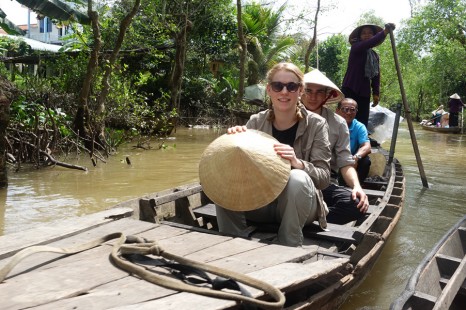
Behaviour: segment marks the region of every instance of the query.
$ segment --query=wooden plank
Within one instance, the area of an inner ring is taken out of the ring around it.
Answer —
[[[187,197],[201,192],[202,188],[200,184],[196,184],[198,185],[184,189],[180,189],[182,190],[175,189],[174,192],[161,196],[157,197],[153,197],[156,206],[170,202],[175,201],[180,198],[185,197]]]
[[[43,244],[62,239],[81,233],[85,231],[113,221],[118,218],[132,216],[133,210],[129,208],[115,208],[80,217],[74,217],[69,219],[51,223],[47,225],[16,233],[8,234],[1,237],[2,242],[0,242],[0,259],[13,255],[20,250],[31,246]]]
[[[238,272],[243,273],[247,273],[261,269],[267,268],[279,264],[292,261],[303,261],[315,254],[303,248],[290,247],[273,244],[262,247],[256,248],[246,252],[241,253],[210,262],[213,265]]]
[[[385,191],[369,189],[364,189],[364,192],[370,197],[375,197],[380,198],[384,196],[385,195]]]
[[[249,273],[248,275],[260,280],[264,281],[286,292],[295,288],[307,285],[322,277],[334,272],[337,272],[345,267],[348,262],[348,259],[340,258],[340,259],[320,261],[312,265],[312,269],[307,265],[295,263],[284,263],[264,269]],[[121,307],[115,309],[136,309],[140,310],[159,309],[169,310],[190,309],[222,309],[234,307],[236,303],[232,301],[211,298],[199,295],[187,293],[178,293],[162,298],[141,303],[136,305]],[[259,290],[248,287],[246,287],[251,294],[255,297],[263,296],[263,292]]]
[[[464,282],[466,277],[466,256],[464,256],[460,264],[447,284],[444,288],[436,303],[435,308],[434,306],[433,310],[449,309],[453,301]]]
[[[158,242],[165,250],[169,252],[180,256],[184,256],[210,247],[215,245],[232,239],[232,237],[217,235],[206,234],[192,231],[187,233],[171,237],[165,238],[161,240],[157,239],[158,231],[156,230],[152,230],[144,233],[144,237],[151,239],[152,238],[158,240]]]
[[[211,221],[216,221],[216,213],[215,204],[211,203],[196,208],[194,208],[193,211],[196,216],[206,218]]]
[[[354,237],[357,240],[361,240],[362,238],[369,230],[374,224],[384,209],[386,205],[390,200],[390,196],[387,195],[382,198],[375,208],[373,208],[373,211],[366,219],[358,228],[357,232],[355,232]],[[391,193],[394,185],[395,179],[391,177],[387,186],[387,193]],[[395,165],[392,163],[390,167],[391,171],[391,176],[395,175]]]
[[[357,228],[351,226],[341,225],[328,223],[327,227],[328,231],[323,231],[318,224],[307,225],[303,229],[303,233],[306,237],[311,238],[316,238],[333,241],[342,242],[354,243],[357,241],[353,236]]]
[[[9,278],[3,283],[0,292],[0,300],[2,300],[2,308],[7,309],[20,309],[39,305],[61,299],[82,294],[92,288],[102,284],[126,277],[127,273],[115,267],[109,263],[109,254],[112,249],[108,246],[102,246],[75,255],[66,257],[43,268]]]
[[[442,289],[447,285],[450,280],[450,278],[440,277],[440,279],[439,281],[441,285]],[[466,295],[466,281],[464,281],[461,286],[459,290],[459,294]]]
[[[114,232],[123,232],[128,235],[143,233],[148,230],[152,229],[157,226],[153,224],[139,221],[128,218],[110,222],[106,224],[86,231],[77,235],[70,236],[70,237],[45,244],[55,247],[60,247],[65,248],[75,246],[86,243]],[[10,277],[30,269],[37,268],[42,265],[46,266],[47,269],[53,261],[68,255],[66,255],[48,252],[43,252],[41,253],[37,253],[28,257],[23,260],[14,268],[10,274]],[[10,260],[10,258],[6,258],[0,261],[0,268],[7,264]],[[107,244],[113,244],[116,240],[115,238],[114,240],[107,242]],[[170,234],[174,234],[177,232],[173,230]],[[0,237],[0,242],[3,240]],[[183,231],[184,234],[187,231]]]
[[[158,222],[157,215],[155,207],[155,200],[153,199],[140,199],[139,202],[139,220],[153,223],[157,223]]]
[[[72,296],[68,296],[62,299],[35,307],[34,310],[40,310],[59,309],[63,310],[86,309],[92,309],[125,308],[128,306],[137,305],[151,299],[159,299],[174,294],[178,294],[178,292],[161,287],[132,276],[127,276],[120,279],[106,283],[96,287],[89,288],[80,295]]]
[[[185,256],[186,258],[198,261],[209,262],[218,260],[241,253],[249,251],[258,248],[266,246],[268,244],[256,242],[252,242],[248,240],[240,238],[232,238],[224,242],[216,244],[208,248],[197,251],[189,254]]]
[[[177,218],[181,220],[181,222],[187,225],[195,226],[198,227],[202,227],[204,226],[203,219],[201,218],[197,218],[193,212],[193,211],[190,205],[189,199],[186,197],[180,197],[182,198],[178,198],[175,202],[175,213]]]

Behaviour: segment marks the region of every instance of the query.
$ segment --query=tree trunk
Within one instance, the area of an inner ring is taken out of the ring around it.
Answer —
[[[7,153],[6,132],[9,122],[9,115],[10,105],[17,95],[17,91],[11,83],[6,79],[0,76],[0,188],[4,188],[8,186],[7,162],[6,164]]]
[[[140,0],[136,0],[132,9],[123,19],[120,24],[119,33],[114,48],[106,65],[104,73],[102,80],[102,89],[97,100],[96,117],[97,115],[96,125],[100,138],[103,142],[104,138],[105,122],[104,123],[105,111],[105,101],[107,97],[110,90],[110,84],[109,80],[111,75],[125,36],[127,30],[130,25],[132,20],[138,11],[140,6]]]
[[[93,82],[98,65],[98,57],[102,44],[101,39],[100,28],[98,22],[98,13],[92,10],[93,0],[88,0],[88,16],[90,17],[94,38],[94,45],[90,55],[89,61],[87,67],[87,71],[78,100],[78,107],[74,122],[74,127],[79,136],[84,139],[86,147],[93,151],[93,135],[94,137],[89,106],[89,98],[92,82]]]
[[[175,108],[176,112],[180,110],[180,97],[182,82],[182,78],[184,69],[184,65],[186,56],[187,46],[186,39],[187,41],[187,33],[191,28],[191,21],[189,21],[186,14],[182,14],[183,20],[181,31],[177,34],[175,38],[176,50],[175,57],[175,61],[171,76],[170,83],[171,102],[170,109]]]
[[[240,47],[240,67],[239,86],[237,99],[237,103],[240,104],[243,98],[244,93],[245,71],[247,52],[247,45],[246,40],[244,36],[242,18],[242,5],[241,0],[237,0],[237,16],[238,32],[238,36]]]
[[[309,61],[310,55],[316,45],[317,37],[317,28],[318,16],[320,9],[320,0],[318,0],[317,5],[314,22],[314,28],[313,37],[310,43],[309,44],[305,54],[305,70],[304,74],[305,73],[309,72]]]

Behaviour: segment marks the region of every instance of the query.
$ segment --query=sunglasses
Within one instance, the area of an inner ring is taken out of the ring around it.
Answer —
[[[285,86],[287,90],[287,91],[291,93],[298,91],[298,90],[301,85],[301,84],[293,82],[286,83],[286,84],[279,82],[271,82],[270,84],[273,91],[276,92],[281,92]]]
[[[341,111],[345,113],[354,113],[358,111],[356,108],[352,107],[344,107],[340,108]]]

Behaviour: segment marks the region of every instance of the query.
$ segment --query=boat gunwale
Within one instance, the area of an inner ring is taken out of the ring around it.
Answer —
[[[419,282],[420,278],[432,260],[436,257],[440,250],[453,236],[457,232],[459,228],[466,225],[466,214],[450,228],[435,244],[429,253],[425,255],[413,273],[408,280],[405,288],[395,300],[390,307],[391,310],[395,310],[404,309],[404,307],[409,301],[409,299],[415,295],[417,291],[416,288]]]
[[[462,129],[461,127],[442,127],[430,126],[423,124],[421,124],[421,126],[424,130],[441,133],[460,133]]]

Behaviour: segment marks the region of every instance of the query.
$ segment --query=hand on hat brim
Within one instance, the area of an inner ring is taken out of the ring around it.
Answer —
[[[246,126],[235,126],[228,128],[227,131],[228,134],[232,134],[237,133],[244,132],[248,129],[247,128]]]

